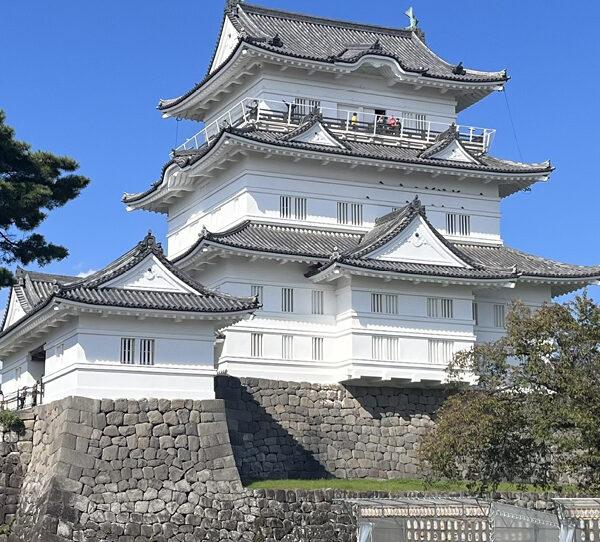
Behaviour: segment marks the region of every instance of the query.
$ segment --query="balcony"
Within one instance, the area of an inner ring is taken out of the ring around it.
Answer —
[[[388,111],[385,116],[373,113],[329,108],[308,100],[304,103],[288,103],[284,101],[244,98],[229,110],[207,125],[174,150],[181,151],[198,149],[209,143],[225,127],[242,127],[253,125],[262,130],[287,132],[300,125],[310,113],[319,113],[322,117],[324,125],[337,135],[351,141],[372,142],[389,145],[423,149],[435,142],[438,136],[449,128],[452,124],[427,120],[424,114]],[[488,152],[496,130],[456,124],[460,140],[466,148],[477,154]]]

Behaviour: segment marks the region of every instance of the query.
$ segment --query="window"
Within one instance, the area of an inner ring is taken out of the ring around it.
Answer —
[[[284,196],[280,196],[280,217],[288,219],[305,220],[307,215],[307,202],[306,198],[300,197]]]
[[[358,204],[343,202],[337,202],[337,222],[341,224],[362,225],[363,221],[363,215],[362,204]]]
[[[405,128],[417,130],[427,130],[428,126],[428,122],[425,114],[421,113],[403,112],[402,115],[402,124]]]
[[[263,333],[251,333],[251,357],[262,357],[263,353]]]
[[[314,290],[312,291],[311,306],[311,310],[312,314],[324,314],[324,295],[323,291]]]
[[[257,298],[258,302],[262,304],[263,302],[263,297],[264,291],[263,286],[259,285],[251,285],[251,296]]]
[[[291,288],[282,288],[281,293],[282,291],[281,302],[281,308],[282,312],[294,312],[294,290]]]
[[[474,321],[475,325],[479,325],[478,306],[479,305],[475,302],[473,302],[472,305],[472,318]]]
[[[398,314],[398,296],[395,294],[388,294],[372,293],[371,296],[371,311],[374,313]]]
[[[494,304],[494,327],[499,328],[505,328],[505,304]]]
[[[282,359],[293,359],[293,335],[282,335]]]
[[[135,344],[135,338],[121,338],[121,350],[120,359],[121,363],[128,364],[134,364]]]
[[[449,319],[453,318],[453,300],[448,298],[427,298],[427,316],[431,318],[440,318]]]
[[[55,350],[55,357],[59,360],[61,360],[63,356],[64,352],[64,343],[59,343],[61,344],[56,345]]]
[[[309,98],[296,97],[294,100],[293,112],[298,115],[304,116],[309,114],[316,110],[320,111],[321,104],[320,100],[309,99]]]
[[[446,298],[442,298],[440,299],[441,307],[441,317],[444,318],[448,319],[453,318],[453,300],[451,299]]]
[[[139,360],[141,365],[153,365],[154,363],[155,339],[140,339],[140,356]]]
[[[453,341],[436,339],[430,339],[428,342],[428,358],[430,363],[439,364],[445,364],[451,361],[454,352],[454,345]]]
[[[446,231],[448,235],[471,236],[470,215],[453,213],[446,213]]]
[[[323,361],[323,349],[324,339],[321,337],[312,337],[312,360],[317,361]]]
[[[372,339],[372,358],[378,360],[393,361],[398,360],[399,354],[399,341],[397,337],[373,336]]]
[[[385,294],[385,312],[388,314],[398,314],[398,296],[394,294]]]
[[[427,316],[431,318],[438,318],[438,307],[437,298],[428,298],[427,301]]]

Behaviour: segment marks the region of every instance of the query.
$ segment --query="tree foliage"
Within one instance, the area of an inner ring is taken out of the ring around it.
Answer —
[[[5,114],[0,109],[0,263],[7,264],[19,263],[26,265],[32,262],[44,265],[54,260],[65,258],[68,254],[67,248],[47,242],[44,236],[34,231],[46,217],[48,211],[64,205],[78,195],[89,182],[88,178],[73,173],[80,166],[72,158],[54,155],[44,151],[32,151],[29,144],[16,140],[14,130],[5,124]],[[14,277],[7,267],[0,265],[0,287],[10,285]]]
[[[546,304],[535,312],[520,303],[514,303],[507,317],[507,335],[494,343],[482,344],[456,355],[449,369],[449,380],[457,387],[439,410],[436,425],[423,440],[420,450],[422,467],[434,476],[472,480],[473,490],[494,489],[501,481],[534,483],[545,487],[554,486],[567,482],[589,489],[600,489],[600,307],[584,294],[565,304]],[[476,384],[467,388],[460,383],[469,372],[474,375]]]

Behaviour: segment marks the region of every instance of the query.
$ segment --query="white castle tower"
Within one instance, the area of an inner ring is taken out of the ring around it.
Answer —
[[[396,29],[307,16],[228,0],[219,39],[206,77],[181,97],[159,102],[162,115],[203,122],[201,130],[173,152],[158,181],[142,194],[124,194],[125,206],[166,214],[168,225],[166,256],[151,235],[106,268],[85,279],[19,271],[0,334],[3,390],[14,404],[73,396],[214,398],[213,377],[219,370],[233,376],[302,381],[425,387],[442,385],[452,353],[503,336],[508,302],[516,298],[535,308],[557,296],[599,281],[600,268],[564,264],[520,252],[504,245],[501,235],[501,200],[548,178],[553,169],[549,162],[529,164],[489,156],[494,130],[461,125],[458,113],[504,86],[507,72],[482,72],[446,62],[429,49],[412,15],[410,28]]]
[[[500,200],[548,178],[553,168],[549,162],[531,164],[499,159],[488,155],[495,130],[461,125],[457,114],[506,84],[507,72],[482,72],[447,63],[429,49],[413,17],[409,29],[396,29],[321,18],[228,1],[219,40],[206,77],[183,96],[159,102],[163,116],[202,121],[205,127],[175,150],[159,181],[142,194],[126,194],[124,200],[129,210],[143,209],[166,214],[168,222],[168,256],[175,265],[210,287],[239,296],[258,296],[263,307],[251,318],[226,329],[216,368],[231,375],[288,380],[435,385],[444,381],[444,369],[453,353],[480,341],[492,341],[503,335],[508,302],[516,298],[533,307],[598,280],[600,270],[549,261],[504,246],[500,231]]]

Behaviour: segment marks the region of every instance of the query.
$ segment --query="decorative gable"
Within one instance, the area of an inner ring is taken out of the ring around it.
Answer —
[[[20,303],[13,287],[11,290],[9,302],[4,323],[3,329],[5,329],[26,315],[26,313]]]
[[[230,19],[226,15],[223,25],[216,52],[209,72],[212,73],[226,60],[236,47],[240,37],[239,33],[235,28]]]
[[[192,288],[177,277],[153,254],[148,254],[145,258],[129,270],[109,281],[100,285],[100,287],[106,287],[136,290],[145,290],[180,293],[198,293]]]
[[[470,154],[468,152],[457,139],[454,139],[440,150],[429,156],[430,159],[436,159],[454,161],[477,164],[479,162]]]
[[[436,236],[422,216],[418,216],[398,235],[381,247],[362,257],[368,259],[404,262],[467,268],[471,267],[456,255]]]
[[[289,139],[289,141],[320,145],[335,147],[342,149],[345,147],[319,122],[316,122],[315,124],[300,134]]]

